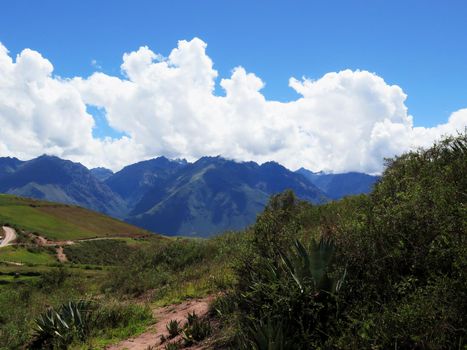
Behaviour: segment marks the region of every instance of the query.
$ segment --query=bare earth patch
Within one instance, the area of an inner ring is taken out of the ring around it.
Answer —
[[[64,250],[62,246],[60,246],[56,248],[56,255],[59,262],[63,263],[68,261],[68,260],[64,252]]]
[[[4,236],[2,236],[2,240],[0,240],[0,247],[5,247],[12,244],[11,243],[17,238],[16,232],[13,228],[5,226],[2,227],[4,234]]]
[[[166,343],[161,344],[160,336],[168,337],[168,333],[165,326],[172,320],[177,320],[183,325],[186,320],[186,316],[190,313],[195,312],[199,317],[203,317],[207,315],[209,309],[209,305],[214,298],[214,296],[210,296],[205,298],[192,299],[175,305],[171,305],[153,310],[153,315],[158,322],[147,329],[147,331],[134,338],[129,339],[105,348],[108,350],[146,350],[150,347],[151,350],[155,350],[164,349]],[[205,348],[202,345],[198,344],[183,349],[200,350]]]

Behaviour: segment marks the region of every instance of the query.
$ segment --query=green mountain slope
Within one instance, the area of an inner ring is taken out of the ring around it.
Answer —
[[[19,196],[69,204],[77,205],[109,215],[120,218],[127,212],[126,203],[105,184],[98,180],[93,173],[81,164],[51,156],[44,155],[25,162],[10,158],[0,158],[0,193],[11,194]]]
[[[320,203],[327,199],[323,192],[301,175],[294,173],[277,163],[270,162],[259,165],[253,162],[237,162],[220,157],[203,157],[194,163],[186,165],[164,183],[162,192],[158,186],[146,192],[126,221],[151,230],[169,235],[177,235],[206,237],[230,230],[240,230],[254,223],[256,217],[263,209],[271,195],[290,189],[294,191],[299,198],[315,203]]]
[[[15,227],[31,232],[35,232],[51,240],[72,240],[99,237],[113,237],[117,236],[128,237],[135,237],[147,235],[147,231],[109,217],[80,207],[36,200],[19,197],[11,195],[0,195],[0,225],[8,224]]]

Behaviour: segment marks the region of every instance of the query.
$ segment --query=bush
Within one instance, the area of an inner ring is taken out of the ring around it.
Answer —
[[[273,197],[247,237],[248,246],[242,253],[235,267],[237,283],[225,304],[218,302],[217,312],[223,320],[231,316],[238,335],[234,340],[234,347],[267,348],[271,346],[285,349],[292,343],[294,349],[325,348],[359,349],[364,348],[384,349],[388,348],[421,349],[462,348],[467,345],[467,231],[467,134],[443,140],[429,149],[411,152],[389,161],[381,179],[370,196],[357,196],[317,207],[299,203],[289,191]],[[321,244],[312,243],[321,239]],[[327,247],[325,242],[334,242]]]
[[[352,344],[356,347],[368,347],[376,345],[385,348],[397,346],[403,348],[459,348],[466,343],[467,287],[465,273],[467,266],[467,213],[465,206],[467,195],[467,134],[452,138],[447,138],[429,149],[409,153],[388,162],[388,166],[369,198],[363,218],[349,220],[342,228],[338,239],[341,246],[340,259],[347,261],[349,276],[345,296],[348,318],[352,320],[335,344]],[[356,338],[351,333],[360,334]]]
[[[29,345],[31,349],[49,349],[64,348],[76,341],[84,341],[88,336],[93,324],[91,303],[84,301],[75,302],[71,301],[62,305],[57,309],[51,308],[42,314],[35,320],[36,326],[36,331],[33,342]]]
[[[70,301],[56,308],[50,308],[38,316],[35,321],[35,332],[33,341],[30,343],[29,348],[34,349],[59,349],[66,348],[74,343],[82,343],[92,336],[106,332],[107,330],[126,327],[132,324],[138,324],[152,319],[152,314],[149,308],[136,304],[121,303],[114,301],[109,301],[101,303],[85,301]]]

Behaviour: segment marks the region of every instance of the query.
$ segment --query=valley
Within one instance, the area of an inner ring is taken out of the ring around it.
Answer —
[[[467,1],[259,1],[173,0],[97,1],[0,1],[0,350],[467,350]]]

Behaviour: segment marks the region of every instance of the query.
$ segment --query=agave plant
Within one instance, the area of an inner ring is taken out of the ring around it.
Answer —
[[[43,313],[35,320],[36,326],[35,339],[31,348],[64,347],[72,342],[76,338],[84,341],[90,329],[91,319],[91,304],[87,301],[81,301],[75,302],[71,301],[62,305],[56,310],[52,307]]]
[[[285,336],[284,337],[283,324],[279,321],[275,321],[268,317],[265,321],[262,319],[255,321],[248,331],[249,335],[242,345],[244,349],[265,350],[290,350],[294,348],[287,340]]]
[[[209,336],[212,332],[212,328],[209,320],[202,319],[194,312],[187,315],[187,322],[182,333],[182,338],[184,341],[185,345],[191,345],[196,342],[203,340]]]
[[[192,313],[188,313],[187,316],[187,326],[189,326],[193,324],[195,322],[199,320],[199,318],[197,314],[196,314],[194,310]]]
[[[281,258],[287,271],[290,273],[302,293],[304,293],[306,282],[312,282],[316,292],[324,291],[330,293],[338,293],[341,288],[346,276],[346,269],[340,278],[330,278],[328,274],[330,266],[333,260],[335,253],[335,246],[330,240],[322,239],[319,244],[313,241],[308,249],[298,240],[295,240],[293,250],[287,254],[281,254]]]
[[[178,335],[180,334],[181,330],[180,326],[180,322],[176,320],[170,320],[168,324],[167,323],[166,328],[169,334],[169,339],[174,338]]]

